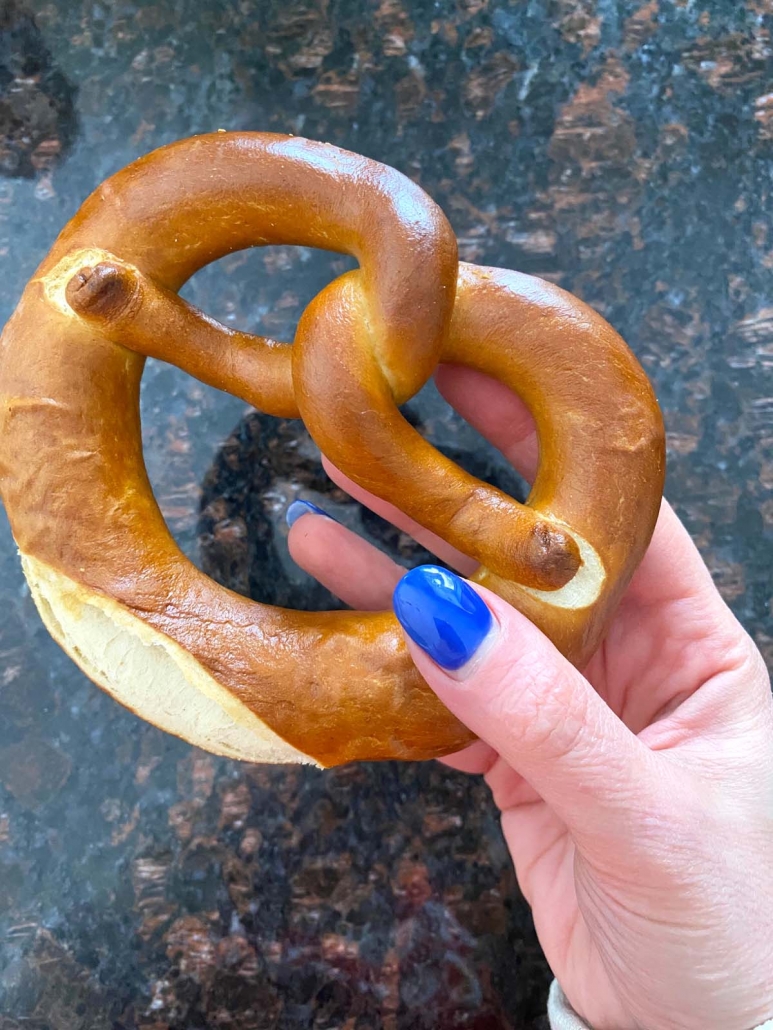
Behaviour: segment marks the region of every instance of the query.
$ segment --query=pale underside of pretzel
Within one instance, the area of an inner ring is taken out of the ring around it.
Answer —
[[[30,282],[0,343],[0,487],[33,596],[48,630],[90,677],[138,715],[210,751],[252,761],[305,761],[327,766],[355,759],[428,758],[454,751],[472,739],[420,680],[391,613],[293,612],[251,602],[215,584],[183,557],[165,524],[146,477],[140,438],[139,385],[146,356],[161,358],[273,415],[303,418],[318,446],[348,475],[482,563],[475,577],[525,612],[570,659],[581,666],[595,649],[652,533],[662,491],[664,464],[663,423],[647,377],[619,336],[595,312],[555,286],[512,272],[457,263],[455,239],[442,213],[419,188],[392,169],[322,144],[273,135],[225,133],[174,143],[119,172],[86,201]],[[472,477],[439,454],[403,419],[397,408],[424,384],[440,361],[471,367],[500,380],[525,400],[537,423],[541,463],[526,506]],[[354,254],[361,267],[331,283],[305,311],[292,346],[230,330],[180,300],[176,291],[197,269],[229,252],[269,242],[313,246]]]

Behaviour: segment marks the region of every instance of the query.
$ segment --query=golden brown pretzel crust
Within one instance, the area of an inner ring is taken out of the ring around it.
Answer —
[[[511,272],[457,264],[455,239],[442,213],[416,185],[389,168],[323,144],[275,135],[217,133],[164,147],[113,176],[86,201],[39,268],[3,334],[0,346],[0,488],[36,601],[50,630],[88,674],[139,714],[209,749],[253,760],[309,760],[327,766],[355,759],[435,757],[458,749],[472,738],[417,676],[392,613],[301,613],[256,604],[220,587],[193,567],[173,542],[150,489],[141,452],[138,388],[146,355],[160,357],[272,414],[303,417],[317,444],[351,477],[483,563],[477,578],[527,613],[571,660],[582,665],[593,651],[649,540],[657,514],[665,470],[661,415],[647,378],[619,336],[592,310],[554,286]],[[420,389],[440,360],[480,369],[520,393],[537,420],[542,461],[527,507],[469,476],[437,453],[399,415],[398,406]],[[175,292],[200,267],[233,250],[268,243],[301,244],[351,253],[361,265],[326,288],[304,312],[293,347],[228,330],[180,300]]]

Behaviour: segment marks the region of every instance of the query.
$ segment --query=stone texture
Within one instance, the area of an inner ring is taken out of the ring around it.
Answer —
[[[770,224],[773,129],[773,7],[768,0],[615,0],[280,0],[42,0],[6,3],[0,9],[0,318],[6,318],[56,233],[92,187],[134,157],[174,138],[219,127],[281,130],[326,139],[393,164],[418,180],[449,212],[466,259],[513,267],[554,280],[592,303],[624,334],[654,380],[669,428],[669,496],[685,519],[727,600],[772,660],[773,392],[773,237]],[[238,766],[197,752],[137,721],[90,685],[45,635],[26,594],[6,521],[0,512],[0,1022],[2,1030],[205,1027],[373,1030],[515,1030],[540,1027],[549,979],[484,786],[436,765],[370,765],[327,772]],[[408,564],[423,553],[326,484],[303,428],[246,412],[242,405],[151,361],[142,397],[147,466],[169,525],[185,551],[217,579],[263,600],[311,607],[335,602],[290,565],[284,544],[283,511],[296,495],[318,500]],[[185,295],[231,325],[288,338],[306,301],[349,263],[338,256],[279,247],[227,258],[189,283]],[[428,391],[409,405],[408,416],[453,457],[517,494],[519,482]]]

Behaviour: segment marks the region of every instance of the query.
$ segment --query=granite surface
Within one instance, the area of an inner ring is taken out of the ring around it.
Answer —
[[[57,232],[93,186],[132,158],[176,137],[221,127],[286,131],[328,140],[388,162],[415,178],[444,206],[458,233],[462,257],[540,274],[583,296],[623,332],[656,384],[669,432],[668,494],[693,532],[722,591],[770,660],[773,498],[773,0],[69,0],[0,0],[0,319],[4,320]],[[352,766],[329,772],[244,766],[210,757],[139,722],[90,685],[44,634],[23,583],[5,517],[0,516],[0,1029],[341,1028],[348,1030],[514,1030],[541,1027],[549,976],[509,863],[492,806],[482,784],[433,764]],[[286,554],[283,512],[295,495],[321,500],[408,564],[422,559],[417,548],[328,486],[302,427],[265,418],[168,367],[149,362],[142,399],[148,469],[169,524],[184,550],[215,578],[260,599],[311,608],[336,603],[292,566]],[[319,287],[347,266],[340,257],[277,247],[223,259],[186,286],[185,296],[233,326],[289,338],[301,309]],[[516,481],[429,390],[409,406],[410,418],[467,467],[517,493]]]

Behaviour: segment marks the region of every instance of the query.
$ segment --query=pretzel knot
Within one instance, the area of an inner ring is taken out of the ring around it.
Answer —
[[[455,237],[443,214],[419,187],[392,169],[327,145],[276,135],[217,133],[165,146],[115,175],[92,195],[58,238],[4,330],[0,352],[0,486],[34,599],[49,632],[95,682],[152,723],[211,751],[253,761],[305,761],[327,766],[356,759],[427,758],[455,751],[472,739],[417,675],[391,612],[293,612],[251,602],[215,584],[185,559],[172,539],[147,482],[140,437],[139,388],[145,357],[160,358],[272,415],[302,418],[320,449],[350,477],[481,563],[475,578],[521,609],[578,665],[590,658],[649,540],[658,511],[665,469],[662,419],[648,379],[625,344],[602,318],[558,287],[514,272],[458,263]],[[440,361],[462,365],[495,378],[523,397],[537,424],[541,464],[525,506],[463,471],[426,443],[397,410],[425,384]],[[200,267],[240,248],[278,243],[318,247],[354,255],[360,268],[336,279],[307,306],[292,346],[228,329],[178,298],[177,290]]]

